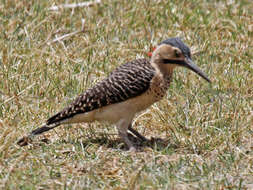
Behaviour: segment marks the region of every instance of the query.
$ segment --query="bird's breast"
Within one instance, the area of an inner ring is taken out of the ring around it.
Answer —
[[[154,77],[151,82],[150,88],[149,88],[147,93],[154,102],[158,101],[163,98],[166,94],[170,84],[171,77],[163,77],[158,75],[154,76]]]

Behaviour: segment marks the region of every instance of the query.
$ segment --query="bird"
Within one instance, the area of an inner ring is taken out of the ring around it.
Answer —
[[[55,128],[60,125],[66,124],[81,123],[83,122],[88,123],[96,121],[103,122],[108,122],[115,125],[118,131],[118,134],[121,139],[129,149],[131,151],[136,151],[137,149],[136,145],[129,139],[128,133],[129,131],[139,139],[142,141],[148,141],[147,138],[142,135],[132,127],[132,119],[139,113],[160,100],[165,96],[172,80],[173,72],[176,67],[185,67],[196,73],[211,84],[211,81],[206,74],[197,67],[192,60],[190,48],[178,37],[169,38],[161,42],[153,51],[150,59],[141,58],[126,63],[119,66],[104,79],[85,91],[80,95],[75,98],[73,102],[51,117],[40,127],[32,131],[29,135],[25,136],[16,143],[21,146],[24,146],[30,144],[35,136]]]

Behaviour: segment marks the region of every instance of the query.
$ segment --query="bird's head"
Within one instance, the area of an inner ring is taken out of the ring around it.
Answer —
[[[166,70],[172,71],[176,66],[180,66],[188,68],[196,73],[209,82],[211,82],[210,80],[205,73],[200,70],[194,63],[191,58],[191,53],[189,47],[184,44],[180,39],[181,38],[169,38],[161,43],[154,51],[152,54],[151,59],[151,63],[157,65],[161,70],[166,72]]]

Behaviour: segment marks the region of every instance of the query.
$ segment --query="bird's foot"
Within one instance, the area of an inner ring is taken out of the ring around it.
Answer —
[[[144,142],[146,141],[150,141],[142,135],[137,131],[130,126],[129,125],[128,130],[141,140]]]

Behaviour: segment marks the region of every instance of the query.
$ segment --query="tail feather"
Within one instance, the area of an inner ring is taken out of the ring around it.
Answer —
[[[61,112],[60,112],[56,114],[51,117],[46,121],[46,125],[50,125],[60,121],[63,119],[59,116],[61,116]]]
[[[32,131],[29,136],[33,136],[38,135],[45,132],[50,130],[58,126],[59,125],[47,126],[49,125],[45,125]]]
[[[45,132],[50,130],[58,126],[59,125],[61,124],[59,123],[55,123],[51,125],[46,125],[46,124],[41,127],[34,130],[27,136],[25,136],[19,140],[18,140],[17,144],[20,146],[25,146],[32,142],[32,138],[36,135],[38,135]]]

